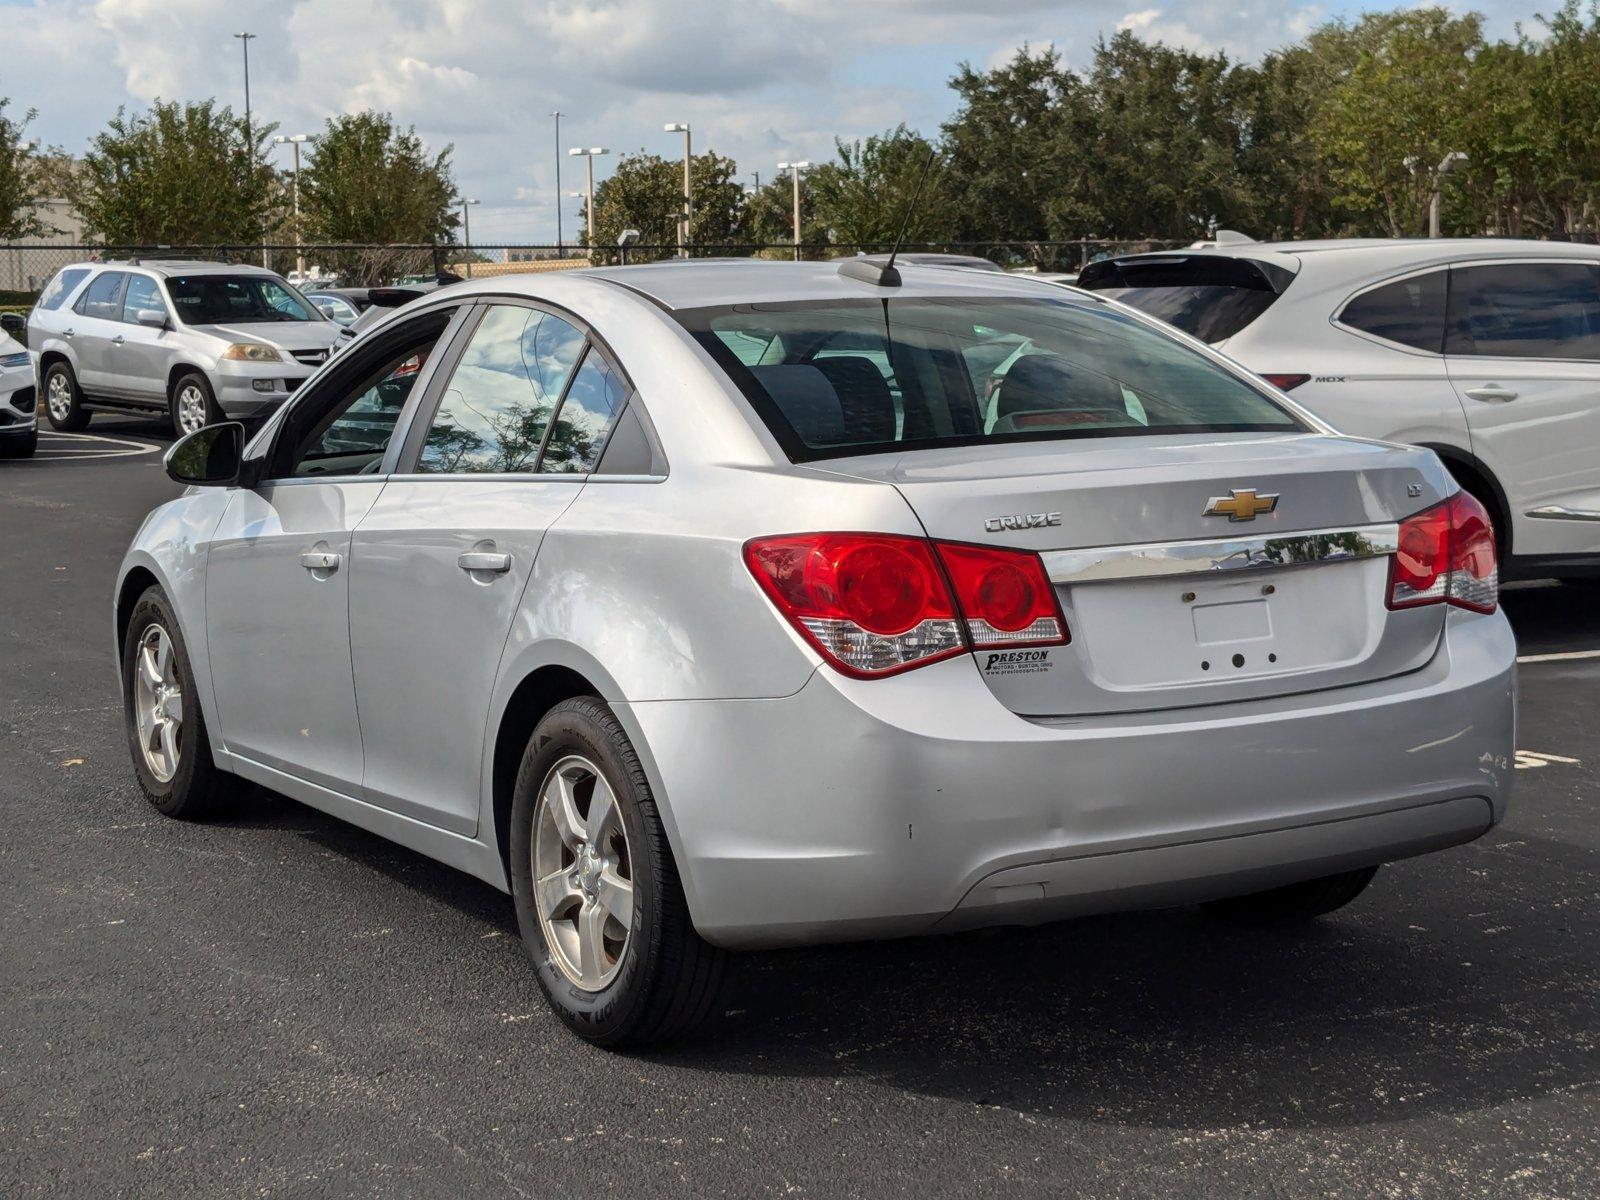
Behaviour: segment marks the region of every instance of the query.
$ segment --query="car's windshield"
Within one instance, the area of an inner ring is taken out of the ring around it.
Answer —
[[[1185,344],[1106,306],[1063,298],[906,298],[743,305],[682,311],[676,316],[733,379],[791,459],[802,460],[890,450],[992,442],[1168,434],[1304,430],[1303,423],[1263,392]]]
[[[179,318],[187,325],[235,324],[259,322],[303,322],[323,319],[319,313],[285,282],[266,276],[198,275],[168,278],[167,286]]]

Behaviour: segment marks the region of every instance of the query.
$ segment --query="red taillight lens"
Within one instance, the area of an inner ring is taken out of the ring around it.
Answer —
[[[1061,645],[1069,640],[1065,623],[1039,556],[1034,553],[974,545],[940,542],[934,544],[948,572],[974,648]]]
[[[927,540],[893,535],[834,533],[755,539],[744,546],[745,560],[753,575],[782,613],[833,666],[855,677],[878,677],[964,652],[966,646],[949,589]]]
[[[1306,382],[1312,377],[1307,373],[1267,373],[1262,375],[1265,380],[1281,391],[1288,392]]]
[[[1458,492],[1446,500],[1404,520],[1400,526],[1398,551],[1392,560],[1388,604],[1394,609],[1444,602],[1485,614],[1495,610],[1498,597],[1497,553],[1491,519],[1482,505],[1467,492]]]

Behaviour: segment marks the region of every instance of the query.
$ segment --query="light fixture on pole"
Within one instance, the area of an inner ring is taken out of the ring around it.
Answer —
[[[305,264],[302,243],[300,198],[300,145],[312,140],[312,135],[306,134],[276,135],[273,139],[274,145],[290,144],[293,151],[293,176],[292,197],[293,233],[296,256],[296,270],[300,287],[305,285]]]
[[[553,110],[550,115],[554,118],[555,172],[557,242],[557,258],[564,258],[564,245],[562,231],[562,210],[560,134],[560,121],[562,114],[560,110]]]
[[[464,245],[466,264],[466,277],[470,280],[473,276],[473,265],[470,238],[470,207],[481,203],[477,198],[459,198],[462,211],[464,231]]]
[[[569,148],[568,156],[585,158],[587,166],[587,193],[586,206],[587,228],[587,243],[592,252],[594,241],[594,174],[593,161],[595,157],[609,154],[609,149],[601,147],[579,148],[580,147]]]
[[[1441,215],[1443,182],[1445,177],[1454,173],[1466,166],[1469,160],[1466,153],[1452,150],[1442,158],[1435,171],[1429,210],[1429,238],[1437,238],[1441,237]]]
[[[791,174],[792,185],[794,258],[797,263],[800,259],[802,238],[800,199],[800,176],[802,171],[813,166],[809,161],[796,161],[777,163],[779,172],[787,171]]]
[[[692,157],[691,128],[688,124],[678,123],[668,123],[663,126],[663,130],[668,133],[681,132],[684,138],[683,185],[683,207],[678,223],[678,251],[680,257],[688,257],[688,248],[692,217],[692,184],[691,179]]]
[[[259,36],[251,32],[241,31],[232,35],[241,41],[243,57],[245,115],[245,129],[248,161],[253,173],[256,162],[251,106],[249,63],[249,42]],[[261,252],[263,268],[270,264],[266,244],[266,231],[263,223]]]

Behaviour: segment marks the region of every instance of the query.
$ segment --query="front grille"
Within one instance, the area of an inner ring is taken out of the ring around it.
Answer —
[[[306,365],[315,366],[322,364],[329,357],[329,351],[325,349],[316,349],[312,350],[290,350],[291,355],[299,362]]]

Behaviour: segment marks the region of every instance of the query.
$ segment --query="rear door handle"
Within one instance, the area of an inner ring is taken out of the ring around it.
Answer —
[[[336,571],[342,563],[341,555],[335,552],[317,551],[307,551],[300,554],[300,564],[309,571]]]
[[[125,340],[123,335],[119,334],[111,339],[111,344],[113,345],[120,346],[124,344]]]
[[[503,573],[509,571],[511,564],[511,554],[479,551],[469,551],[461,554],[458,558],[458,565],[463,571],[476,572]]]
[[[1516,391],[1504,388],[1496,384],[1489,384],[1482,387],[1467,389],[1465,393],[1468,397],[1476,400],[1490,402],[1504,402],[1514,400],[1519,395]]]

